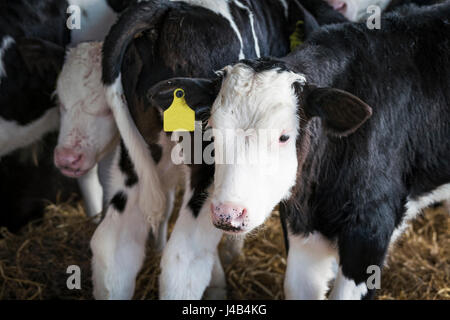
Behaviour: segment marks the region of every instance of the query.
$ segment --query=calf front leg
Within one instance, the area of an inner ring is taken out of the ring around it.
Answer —
[[[103,192],[102,187],[100,184],[97,169],[97,165],[82,177],[78,178],[78,182],[83,198],[85,206],[87,216],[91,217],[95,216],[101,212],[102,210]]]
[[[133,194],[136,190],[132,190],[127,193],[118,193],[113,199],[103,220],[95,232],[91,242],[91,248],[93,253],[92,268],[93,273],[94,295],[95,299],[131,299],[134,293],[136,276],[141,268],[145,257],[145,250],[147,237],[149,232],[150,226],[145,217],[133,200]],[[127,202],[122,212],[121,208],[123,200]]]
[[[289,235],[289,250],[287,262],[287,268],[285,278],[284,287],[286,299],[294,300],[303,299],[309,300],[316,299],[324,299],[328,288],[328,281],[334,276],[333,268],[333,264],[336,260],[335,255],[336,253],[329,242],[320,233],[315,233],[306,237],[293,235]]]
[[[182,300],[187,299],[201,299],[204,292],[211,280],[214,262],[217,261],[217,247],[223,233],[213,226],[211,220],[209,210],[210,202],[206,201],[198,217],[194,217],[191,209],[185,204],[180,211],[180,215],[165,249],[164,248],[161,264],[160,289],[160,299],[178,299]]]
[[[92,264],[94,291],[94,298],[99,299],[131,299],[134,292],[136,276],[142,265],[145,255],[145,248],[150,226],[145,215],[141,211],[138,205],[139,188],[137,176],[132,171],[131,166],[120,166],[125,161],[130,161],[123,146],[115,151],[114,163],[111,169],[110,183],[111,200],[104,218],[91,239],[91,248],[93,253]],[[127,169],[123,172],[123,167]]]

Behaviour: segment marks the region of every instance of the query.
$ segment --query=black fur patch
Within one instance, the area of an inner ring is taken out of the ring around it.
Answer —
[[[121,139],[120,150],[120,156],[119,165],[121,172],[125,173],[126,179],[125,184],[127,187],[131,187],[137,184],[139,180],[133,163],[129,156],[127,149],[125,145]]]
[[[54,107],[55,103],[51,97],[56,85],[56,80],[62,66],[65,48],[70,40],[70,30],[66,27],[67,11],[68,3],[64,1],[44,0],[39,1],[17,0],[13,1],[0,1],[0,44],[7,35],[11,37],[16,41],[4,53],[2,58],[6,76],[0,80],[0,117],[16,122],[21,125],[26,125],[38,119],[48,110]]]
[[[157,144],[151,144],[149,147],[149,149],[151,153],[153,159],[156,164],[158,164],[160,161],[162,157],[162,154],[163,150],[161,145]]]
[[[120,191],[119,192],[115,194],[110,203],[114,208],[114,209],[120,213],[123,213],[125,209],[127,201],[127,196],[124,192]]]
[[[355,95],[373,108],[373,116],[352,134],[344,138],[333,137],[323,130],[323,122],[314,117],[307,125],[311,135],[300,135],[297,142],[298,148],[299,172],[292,198],[280,207],[281,214],[287,218],[289,233],[305,236],[318,232],[337,245],[340,264],[344,275],[358,284],[367,281],[367,266],[376,265],[382,268],[393,232],[403,220],[407,198],[414,199],[450,182],[450,110],[447,105],[450,100],[450,66],[447,62],[450,49],[450,26],[447,21],[450,14],[450,2],[437,6],[425,8],[411,7],[410,10],[385,15],[382,29],[375,32],[367,29],[364,24],[344,24],[332,26],[316,33],[299,49],[282,60],[297,72],[305,74],[310,85],[342,89]],[[308,99],[299,99],[299,110],[305,110]],[[304,90],[301,98],[306,98],[309,90]],[[365,298],[371,298],[374,292],[370,290]]]

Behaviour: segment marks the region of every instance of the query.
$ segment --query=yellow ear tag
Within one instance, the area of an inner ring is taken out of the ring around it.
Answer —
[[[174,92],[174,99],[171,105],[164,113],[164,132],[185,131],[195,131],[195,112],[187,104],[185,98],[185,94],[183,89],[176,89]]]

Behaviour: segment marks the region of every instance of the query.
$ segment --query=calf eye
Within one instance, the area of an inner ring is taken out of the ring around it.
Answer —
[[[288,141],[290,137],[287,135],[281,135],[279,139],[280,144],[281,143],[284,143]]]

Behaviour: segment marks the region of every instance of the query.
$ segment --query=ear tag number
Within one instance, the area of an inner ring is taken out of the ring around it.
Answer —
[[[195,112],[190,108],[186,102],[185,97],[185,93],[183,89],[176,89],[174,92],[174,99],[171,105],[164,113],[164,132],[187,131],[191,132],[195,130]]]

